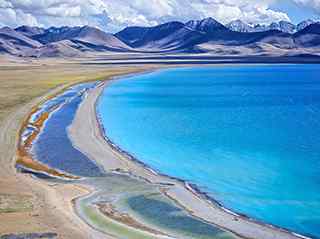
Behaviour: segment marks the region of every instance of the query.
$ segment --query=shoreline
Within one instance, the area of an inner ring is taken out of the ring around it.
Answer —
[[[50,107],[46,108],[45,104],[49,102],[57,99],[69,91],[72,91],[75,85],[69,85],[59,90],[34,106],[30,112],[24,119],[19,132],[20,137],[18,143],[15,164],[15,168],[19,171],[25,172],[29,172],[35,174],[42,174],[49,177],[54,178],[61,178],[65,180],[74,180],[82,178],[80,177],[66,172],[60,169],[57,169],[46,164],[37,159],[35,155],[31,151],[32,146],[38,137],[41,133],[51,115],[55,112],[60,110],[67,102],[58,103]],[[84,94],[88,89],[84,88],[77,94]],[[98,81],[93,84],[98,84],[101,82]],[[76,85],[82,85],[80,83]]]
[[[39,180],[29,174],[21,173],[17,171],[15,166],[17,158],[18,143],[21,137],[20,132],[21,126],[29,114],[33,111],[34,107],[42,103],[68,86],[64,84],[49,91],[45,94],[34,99],[28,103],[17,108],[8,115],[5,121],[1,122],[1,141],[4,147],[9,146],[3,152],[4,165],[3,170],[5,170],[3,176],[5,180],[0,180],[0,185],[6,190],[8,195],[16,195],[17,190],[19,192],[17,195],[24,195],[29,196],[32,204],[30,211],[22,212],[16,212],[8,214],[0,214],[0,219],[7,222],[4,227],[0,227],[0,235],[6,235],[14,233],[35,233],[39,232],[40,234],[49,232],[54,234],[58,232],[59,238],[90,238],[90,235],[101,235],[85,225],[83,221],[78,218],[72,208],[72,199],[86,195],[88,190],[80,185],[54,184],[43,180]],[[6,179],[16,183],[13,186],[6,184]],[[19,217],[17,221],[17,214],[25,218],[22,222]],[[11,230],[16,227],[18,230]]]
[[[141,179],[151,184],[171,187],[167,190],[163,190],[163,195],[175,202],[195,217],[232,233],[243,238],[260,238],[264,239],[273,238],[309,238],[276,226],[258,221],[244,215],[238,214],[227,208],[217,201],[198,189],[196,185],[191,184],[183,180],[159,173],[154,170],[146,164],[140,161],[122,149],[108,138],[99,118],[99,114],[96,109],[96,105],[105,87],[106,87],[114,81],[139,74],[145,74],[170,67],[153,67],[152,69],[144,70],[137,73],[132,73],[120,75],[104,81],[97,83],[95,87],[87,91],[75,115],[73,122],[67,129],[69,137],[74,147],[80,151],[104,169],[114,173],[125,174],[133,178]],[[48,96],[44,101],[45,102],[49,101],[53,97]],[[74,213],[78,216],[78,214],[73,206]],[[33,114],[30,110],[28,118]],[[88,135],[92,141],[88,142]],[[81,198],[85,196],[81,195],[76,198]],[[39,102],[35,107],[43,102]],[[77,182],[74,186],[79,186]],[[73,197],[72,201],[77,199]],[[211,211],[208,214],[207,210]],[[67,87],[62,90],[65,91]]]
[[[166,175],[157,172],[122,149],[108,138],[104,128],[101,123],[99,113],[96,109],[96,105],[104,89],[115,80],[126,77],[126,75],[111,79],[113,81],[104,82],[88,93],[88,95],[80,105],[79,109],[71,126],[69,126],[69,136],[74,145],[83,153],[93,160],[112,171],[123,171],[134,177],[142,178],[148,182],[154,184],[170,185],[172,187],[176,187],[176,189],[164,193],[167,197],[175,201],[192,215],[211,224],[215,225],[230,232],[241,237],[248,238],[308,238],[310,238],[273,225],[261,222],[244,215],[239,214],[225,207],[219,202],[199,190],[196,185],[193,185],[183,180]],[[86,112],[90,119],[91,127],[95,132],[96,139],[91,139],[100,143],[104,142],[105,146],[110,150],[108,154],[110,160],[110,153],[117,157],[119,162],[115,163],[113,158],[113,163],[118,167],[112,168],[108,162],[95,157],[93,152],[82,144],[80,135],[75,132],[75,126],[80,119],[84,120],[83,116],[79,116],[80,112]],[[213,220],[213,218],[203,213],[204,209],[209,211],[213,214],[217,213],[222,214]],[[202,207],[197,210],[194,204],[198,200],[202,201]],[[178,195],[182,193],[193,194],[188,196],[189,200],[182,199],[181,195]],[[83,107],[84,104],[90,104],[94,109],[87,113],[89,107]],[[122,165],[124,160],[126,166]],[[176,193],[175,190],[181,190]]]
[[[121,73],[118,75],[109,77],[103,80],[97,80],[74,83],[62,85],[44,95],[39,102],[33,105],[29,111],[23,119],[18,131],[17,136],[18,137],[16,149],[16,158],[13,162],[13,167],[17,170],[26,171],[26,172],[43,174],[49,177],[56,178],[61,178],[65,180],[73,180],[80,179],[82,178],[52,167],[37,160],[30,150],[34,142],[42,130],[47,121],[51,115],[53,113],[63,107],[63,103],[47,110],[41,110],[41,107],[48,102],[60,96],[73,87],[90,82],[95,84],[93,88],[99,87],[104,85],[106,81],[110,81],[117,78],[128,77],[138,74],[143,74],[146,72],[152,72],[154,67],[149,67],[145,69],[134,70],[130,73]],[[83,98],[84,100],[89,90],[89,89],[84,89],[83,94]],[[28,131],[28,127],[32,127],[32,131],[25,135],[24,132]]]
[[[26,171],[19,172],[16,167],[16,162],[18,158],[18,151],[19,143],[22,137],[21,132],[24,123],[39,105],[44,104],[58,94],[62,93],[70,87],[84,83],[110,79],[113,76],[126,74],[132,72],[137,72],[148,69],[153,69],[155,66],[147,66],[134,68],[127,66],[106,69],[99,67],[89,67],[85,71],[78,68],[78,65],[65,67],[55,63],[48,65],[40,65],[36,67],[37,80],[33,81],[34,73],[17,74],[10,69],[6,70],[9,80],[3,82],[9,85],[9,89],[15,87],[13,91],[15,95],[7,101],[13,104],[1,114],[3,120],[0,125],[0,146],[2,153],[0,157],[0,161],[4,166],[0,169],[2,177],[0,181],[0,189],[1,187],[0,199],[8,200],[13,197],[17,199],[19,203],[26,203],[31,207],[27,209],[21,208],[13,208],[13,213],[9,212],[0,212],[0,237],[3,235],[19,235],[22,233],[40,233],[53,232],[59,238],[107,238],[107,235],[91,228],[80,218],[76,214],[72,206],[72,200],[84,196],[89,192],[87,188],[82,185],[68,181],[68,183],[55,183],[45,180],[46,176],[53,176],[40,170],[36,170],[31,173]],[[19,91],[21,84],[23,84],[28,80],[29,85],[43,84],[33,90],[27,90],[25,94]],[[29,69],[24,65],[17,69],[22,72]],[[45,179],[34,177],[39,173],[39,176],[45,176]],[[13,81],[17,79],[16,83],[7,83]],[[62,70],[56,73],[56,68]],[[15,104],[17,99],[21,104]],[[37,78],[46,81],[43,83]]]

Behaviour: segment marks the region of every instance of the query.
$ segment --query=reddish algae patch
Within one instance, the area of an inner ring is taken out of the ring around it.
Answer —
[[[43,112],[37,119],[34,123],[30,123],[30,120],[33,114],[37,113],[40,110],[38,106],[33,108],[22,124],[22,126],[19,132],[19,140],[18,147],[16,155],[17,160],[16,161],[16,165],[19,165],[29,169],[35,171],[43,172],[56,177],[62,177],[68,179],[78,179],[79,177],[74,176],[63,173],[51,168],[50,167],[35,160],[34,160],[29,152],[33,142],[41,131],[42,128],[47,119],[48,119],[51,112]],[[36,129],[24,140],[22,138],[22,134],[26,129],[30,125]]]

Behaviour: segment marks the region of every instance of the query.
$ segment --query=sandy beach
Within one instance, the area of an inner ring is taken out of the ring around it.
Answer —
[[[227,230],[241,237],[246,238],[272,239],[281,238],[302,238],[291,233],[281,229],[259,223],[244,217],[234,214],[230,211],[224,210],[193,190],[182,182],[165,176],[159,175],[143,166],[143,165],[132,160],[105,140],[96,113],[95,106],[100,94],[109,83],[104,83],[89,92],[81,104],[76,114],[73,122],[69,129],[70,138],[76,148],[89,157],[90,159],[95,161],[107,171],[119,170],[127,172],[133,175],[144,179],[152,184],[159,185],[173,185],[163,192],[168,197],[175,201],[187,210],[194,216]]]

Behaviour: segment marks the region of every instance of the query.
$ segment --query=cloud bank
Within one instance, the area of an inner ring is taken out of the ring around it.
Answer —
[[[320,15],[320,0],[295,0],[293,1],[299,5],[301,5],[310,9],[314,11],[314,13]]]
[[[75,25],[88,25],[98,27],[104,30],[114,32],[128,25],[154,25],[172,20],[187,21],[191,19],[201,19],[207,17],[212,17],[224,23],[226,23],[236,19],[240,19],[248,23],[268,23],[281,20],[290,20],[287,14],[283,12],[272,10],[269,6],[277,0],[72,0],[0,0],[0,25],[6,25],[14,27],[22,24],[46,27],[50,26]],[[318,12],[320,8],[320,0],[292,0],[299,4],[313,8]]]

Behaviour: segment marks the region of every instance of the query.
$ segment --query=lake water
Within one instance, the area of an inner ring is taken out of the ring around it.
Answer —
[[[46,102],[40,105],[38,110],[34,113],[29,121],[29,125],[22,135],[22,139],[27,139],[37,128],[31,126],[46,112],[51,112],[50,116],[46,121],[29,151],[36,160],[62,172],[83,177],[79,183],[89,186],[94,191],[89,195],[79,198],[75,202],[75,207],[79,216],[93,227],[108,234],[114,235],[120,238],[154,238],[150,236],[146,237],[144,233],[139,233],[115,222],[111,221],[97,212],[97,204],[102,203],[112,202],[115,207],[118,205],[124,213],[129,213],[155,228],[170,234],[179,238],[190,239],[231,239],[235,238],[232,234],[200,220],[189,215],[179,207],[159,193],[158,189],[142,181],[130,177],[126,175],[107,173],[94,162],[74,147],[68,135],[68,128],[73,120],[81,102],[86,96],[88,91],[97,86],[98,82],[93,83],[85,83],[70,87],[65,91]],[[36,173],[37,177],[48,179],[44,174]],[[54,179],[50,178],[50,182],[63,182],[58,179]]]
[[[159,172],[185,180],[198,186],[199,189],[235,212],[242,213],[261,221],[279,226],[315,238],[320,238],[320,76],[320,65],[268,65],[242,66],[199,67],[163,70],[147,74],[128,77],[114,82],[104,90],[97,106],[98,112],[107,135],[112,141],[144,163]]]
[[[39,115],[44,112],[50,112],[55,109],[50,115],[40,133],[35,140],[30,151],[36,160],[50,167],[69,174],[86,177],[92,177],[101,176],[104,174],[103,170],[92,161],[73,146],[68,135],[68,127],[72,122],[79,106],[83,99],[85,92],[95,87],[96,83],[84,83],[69,88],[63,93],[56,96],[40,106],[39,113],[34,115],[35,121]]]

